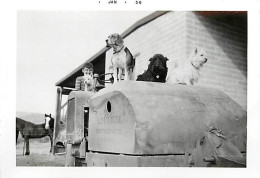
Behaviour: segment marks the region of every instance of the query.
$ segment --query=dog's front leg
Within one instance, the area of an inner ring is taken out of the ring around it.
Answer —
[[[124,80],[129,80],[128,70],[127,69],[127,65],[125,68],[125,73]]]
[[[118,82],[117,79],[118,75],[117,77],[117,67],[113,67],[113,73],[114,83]]]
[[[118,79],[120,83],[122,76],[122,69],[119,68],[118,71]]]
[[[29,137],[25,136],[24,140],[25,139],[26,146],[26,150],[25,155],[29,155],[30,154],[29,143]]]

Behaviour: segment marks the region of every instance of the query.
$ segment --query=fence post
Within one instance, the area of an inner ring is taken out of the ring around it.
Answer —
[[[60,88],[57,88],[56,109],[56,117],[54,126],[53,141],[52,154],[55,155],[55,149],[54,149],[55,147],[56,139],[60,130],[60,124],[61,110],[62,94],[62,88],[58,87]]]

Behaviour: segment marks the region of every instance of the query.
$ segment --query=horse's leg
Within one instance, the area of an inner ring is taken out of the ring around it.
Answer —
[[[25,136],[25,139],[24,137],[26,144],[26,150],[25,155],[29,155],[30,154],[29,145],[29,137]]]
[[[23,155],[24,157],[24,153],[25,143],[25,138],[23,141]]]
[[[53,140],[52,136],[48,136],[50,137],[51,145],[50,152],[52,152],[53,144]]]
[[[19,130],[17,128],[16,131],[16,144],[17,146],[17,142],[19,134]]]

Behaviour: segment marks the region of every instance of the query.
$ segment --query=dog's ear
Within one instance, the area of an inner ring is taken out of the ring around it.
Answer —
[[[124,43],[123,39],[118,33],[117,35],[117,39],[115,43],[116,45],[120,45]]]
[[[165,62],[169,60],[167,57],[164,57]]]
[[[153,61],[154,59],[154,57],[153,57],[149,59],[149,61]]]
[[[195,53],[196,55],[198,52],[198,48],[196,46]]]

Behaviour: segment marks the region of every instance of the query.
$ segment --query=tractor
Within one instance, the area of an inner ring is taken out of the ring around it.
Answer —
[[[71,91],[68,97],[66,131],[66,138],[67,142],[66,151],[66,161],[65,166],[112,167],[246,167],[247,120],[247,112],[233,100],[221,91],[217,89],[206,87],[151,82],[127,81],[121,81],[102,89],[97,92],[77,91]]]

